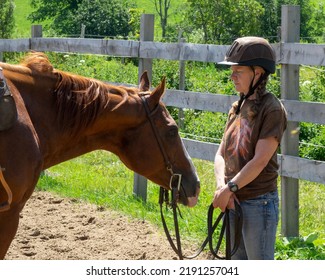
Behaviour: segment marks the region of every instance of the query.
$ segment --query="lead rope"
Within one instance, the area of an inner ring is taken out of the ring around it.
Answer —
[[[173,198],[173,190],[172,193],[172,201],[170,204],[169,199],[168,190],[161,187],[160,190],[159,200],[161,217],[164,230],[167,238],[171,246],[174,251],[178,256],[180,260],[187,259],[191,259],[195,258],[203,251],[208,243],[211,254],[218,259],[223,259],[230,260],[232,255],[234,255],[238,248],[240,243],[243,220],[242,210],[239,204],[235,202],[235,240],[233,248],[231,249],[230,227],[229,218],[229,210],[220,213],[215,221],[213,223],[213,216],[214,208],[212,204],[210,206],[208,210],[207,224],[208,230],[208,235],[196,252],[192,255],[186,256],[182,254],[181,244],[177,214],[177,210],[182,217],[176,202]],[[166,207],[171,205],[173,212],[174,226],[175,230],[176,246],[169,232],[163,212],[163,205],[164,201],[166,203]],[[222,220],[222,224],[216,247],[213,246],[213,235],[216,229]],[[224,236],[226,230],[226,252],[225,257],[218,255]]]
[[[173,188],[172,193],[172,200],[171,205],[173,212],[173,218],[175,230],[176,242],[176,246],[174,243],[170,234],[169,233],[162,209],[163,202],[169,203],[168,199],[169,201],[168,191],[164,189],[161,186],[160,191],[161,194],[160,197],[164,197],[164,201],[162,201],[161,206],[161,215],[163,226],[165,230],[166,236],[171,246],[174,251],[179,257],[182,260],[184,256],[183,256],[182,252],[180,236],[177,212],[178,210],[180,214],[180,212],[175,199],[174,200],[175,194],[175,188]]]
[[[221,212],[214,223],[212,222],[213,218],[213,212],[215,208],[211,204],[208,211],[208,237],[209,247],[210,251],[215,258],[222,259],[230,260],[231,258],[236,252],[239,247],[241,239],[241,235],[243,223],[243,215],[242,210],[239,204],[235,200],[235,217],[234,244],[232,248],[231,243],[231,239],[229,214],[230,210],[226,208],[225,212]],[[213,242],[213,234],[217,226],[223,219],[217,244],[214,249]],[[225,253],[226,251],[225,257],[218,255],[225,232],[226,232],[226,246]]]
[[[6,181],[4,177],[3,172],[6,169],[1,168],[1,165],[0,167],[0,181],[4,188],[7,194],[8,200],[5,202],[0,203],[0,212],[6,211],[10,209],[10,207],[12,200],[12,193],[9,186]]]

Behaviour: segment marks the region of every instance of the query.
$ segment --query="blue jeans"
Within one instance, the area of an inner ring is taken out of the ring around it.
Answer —
[[[243,223],[242,236],[239,247],[235,254],[232,257],[233,260],[274,260],[274,254],[276,234],[279,216],[279,202],[278,191],[273,191],[255,198],[240,202],[243,213]],[[234,210],[230,210],[230,218],[231,238],[233,238],[234,224]],[[230,244],[234,244],[234,240],[232,240]]]

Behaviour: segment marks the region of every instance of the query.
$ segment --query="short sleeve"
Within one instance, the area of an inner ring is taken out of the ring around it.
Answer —
[[[280,143],[284,132],[286,128],[287,124],[287,119],[285,110],[281,105],[280,107],[275,109],[271,110],[265,115],[262,127],[260,132],[259,139],[263,139],[271,137],[275,137],[278,141]]]

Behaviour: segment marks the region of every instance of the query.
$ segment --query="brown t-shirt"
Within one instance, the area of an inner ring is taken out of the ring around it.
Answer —
[[[229,111],[228,119],[223,139],[225,148],[222,152],[225,162],[225,170],[226,182],[230,181],[254,156],[256,144],[259,139],[264,139],[270,137],[275,137],[280,144],[280,142],[287,123],[286,112],[281,102],[271,93],[265,92],[256,106],[256,100],[245,100],[241,108],[239,115],[235,114],[233,108]],[[277,152],[275,152],[267,165],[255,179],[243,188],[238,191],[236,195],[240,201],[252,198],[277,189],[278,166],[277,159]]]

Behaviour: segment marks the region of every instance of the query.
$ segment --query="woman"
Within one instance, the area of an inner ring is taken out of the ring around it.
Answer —
[[[233,238],[235,213],[234,206],[235,199],[240,205],[243,212],[243,221],[242,236],[239,248],[231,259],[274,259],[274,252],[276,233],[278,221],[278,209],[279,201],[277,189],[278,166],[277,161],[277,151],[287,122],[285,109],[277,98],[266,90],[266,86],[269,74],[275,73],[275,54],[273,48],[265,39],[257,37],[243,37],[234,41],[227,53],[224,61],[218,64],[230,65],[232,73],[231,78],[237,91],[240,95],[240,100],[234,103],[228,114],[228,119],[222,141],[215,157],[215,172],[217,187],[213,201],[213,207],[218,207],[224,212],[226,208],[230,209],[231,231]]]

